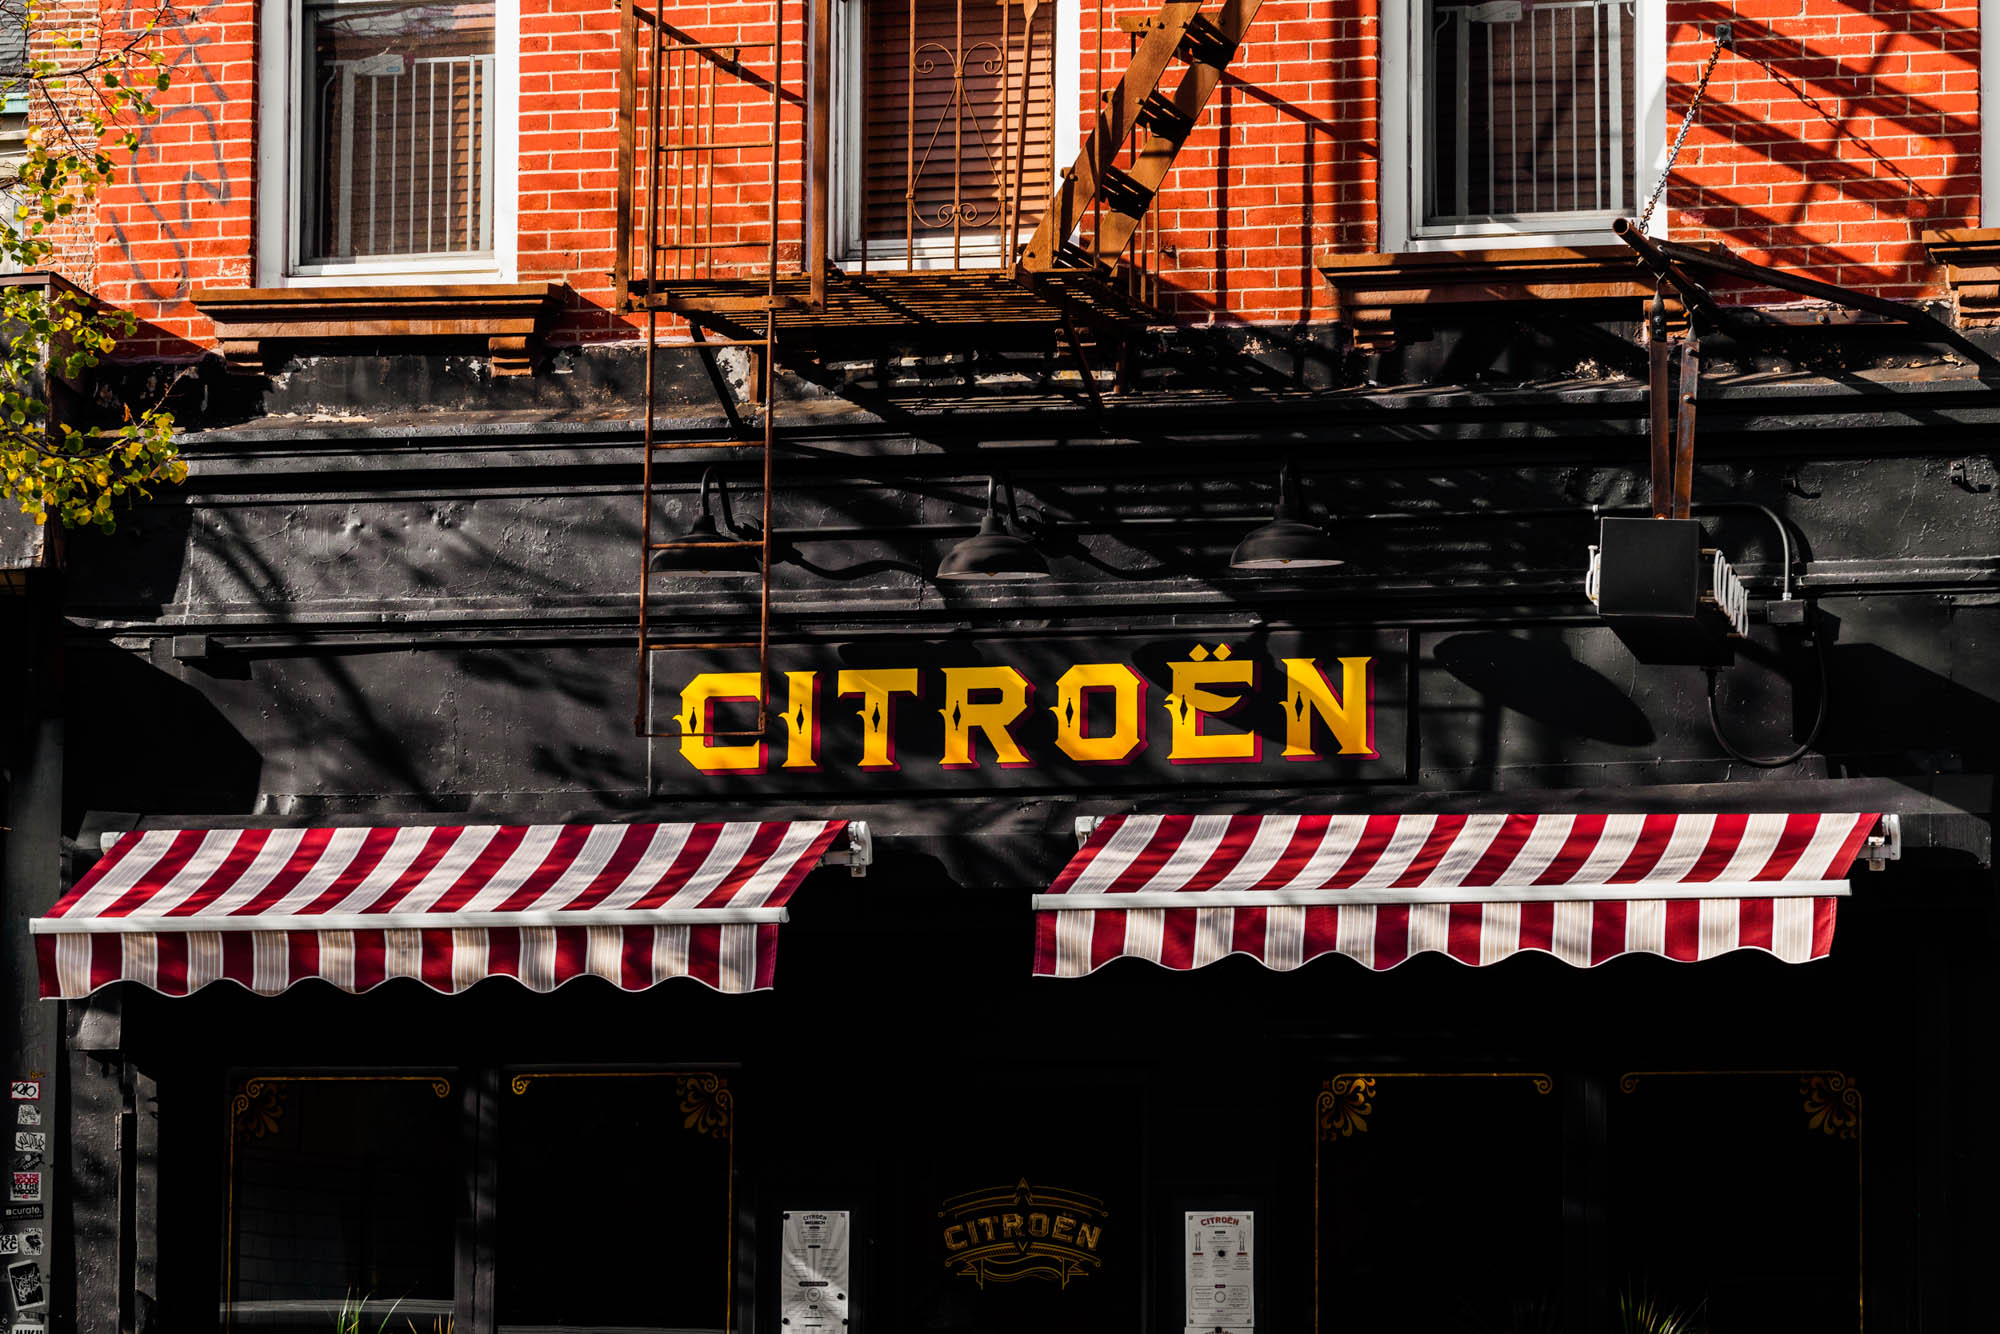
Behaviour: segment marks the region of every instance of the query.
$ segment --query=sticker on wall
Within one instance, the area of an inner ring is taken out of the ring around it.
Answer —
[[[25,1311],[46,1306],[46,1292],[39,1263],[30,1259],[7,1266],[7,1274],[15,1311]]]
[[[42,1124],[41,1110],[37,1104],[24,1102],[17,1106],[15,1116],[16,1124],[22,1126],[38,1126]]]
[[[43,1253],[43,1230],[39,1228],[31,1228],[19,1234],[20,1240],[20,1254],[29,1257],[40,1257]]]
[[[42,1198],[42,1173],[38,1171],[14,1171],[10,1177],[9,1199],[14,1202],[39,1202]]]
[[[40,1155],[46,1152],[46,1132],[35,1132],[17,1131],[14,1136],[14,1151]]]
[[[18,1080],[10,1082],[10,1098],[15,1101],[33,1101],[39,1099],[41,1090],[40,1080]]]
[[[0,1256],[9,1257],[18,1257],[23,1253],[21,1249],[21,1236],[17,1234],[8,1234],[0,1233]]]
[[[46,1326],[38,1321],[33,1323],[18,1323],[13,1326],[12,1334],[45,1334]]]
[[[4,1207],[4,1211],[0,1211],[0,1216],[10,1222],[21,1221],[38,1221],[44,1218],[44,1208],[40,1203],[34,1204],[9,1204]]]
[[[42,1155],[35,1153],[14,1152],[10,1155],[9,1170],[16,1172],[38,1171],[42,1163]]]

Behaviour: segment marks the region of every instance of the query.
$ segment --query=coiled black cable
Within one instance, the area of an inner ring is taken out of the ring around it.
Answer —
[[[1824,633],[1814,623],[1812,630],[1819,677],[1819,700],[1815,720],[1807,737],[1794,750],[1782,756],[1764,757],[1747,754],[1731,742],[1724,733],[1717,709],[1716,688],[1718,668],[1707,667],[1707,709],[1712,731],[1721,748],[1735,760],[1759,768],[1779,768],[1795,763],[1806,755],[1817,741],[1828,717],[1830,698],[1830,674]]]

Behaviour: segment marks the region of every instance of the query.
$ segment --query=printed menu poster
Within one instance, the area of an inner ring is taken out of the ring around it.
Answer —
[[[807,1331],[840,1331],[847,1325],[849,1270],[849,1212],[844,1210],[811,1211],[795,1210],[784,1212],[781,1245],[781,1325],[791,1334]]]
[[[1246,1330],[1254,1327],[1254,1216],[1253,1212],[1190,1211],[1185,1214],[1186,1264],[1186,1324],[1189,1334],[1210,1334],[1216,1330]]]

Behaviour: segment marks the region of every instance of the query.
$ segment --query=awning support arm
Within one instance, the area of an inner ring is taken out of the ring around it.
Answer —
[[[1690,304],[1698,306],[1717,326],[1733,333],[1744,334],[1755,328],[1716,302],[1685,270],[1690,268],[1742,278],[1772,288],[1828,302],[1904,324],[1950,347],[1987,372],[2000,369],[2000,359],[1924,308],[1809,279],[1725,253],[1716,253],[1646,236],[1632,220],[1620,218],[1613,223],[1612,232],[1628,244],[1655,275],[1674,286]]]
[[[1923,308],[1878,297],[1852,289],[1801,277],[1777,268],[1747,261],[1726,252],[1718,253],[1647,237],[1631,219],[1616,219],[1611,228],[1656,275],[1672,283],[1691,300],[1712,305],[1712,299],[1698,284],[1677,271],[1680,266],[1716,272],[1915,325],[1935,326],[1936,320]]]
[[[831,848],[822,856],[820,865],[846,865],[853,878],[864,878],[873,861],[873,845],[872,834],[866,821],[847,821],[845,831],[848,846],[844,848]]]

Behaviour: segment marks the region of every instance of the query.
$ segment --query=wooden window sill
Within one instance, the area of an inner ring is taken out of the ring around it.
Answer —
[[[1931,261],[1944,269],[1945,282],[1950,289],[1961,328],[1982,328],[2000,325],[2000,229],[1926,230],[1921,238]]]
[[[1324,252],[1316,256],[1316,265],[1335,292],[1335,318],[1347,325],[1361,351],[1383,351],[1418,334],[1429,317],[1499,304],[1618,303],[1628,307],[1632,318],[1643,318],[1644,305],[1653,296],[1657,284],[1630,249],[1622,245],[1580,247],[1362,254]],[[1678,326],[1685,317],[1673,292],[1668,290],[1670,317]]]
[[[495,376],[529,374],[536,344],[557,306],[558,285],[549,283],[471,285],[204,289],[193,294],[193,304],[213,322],[224,360],[231,371],[262,373],[266,341],[295,340],[318,342],[367,339],[486,338]]]

